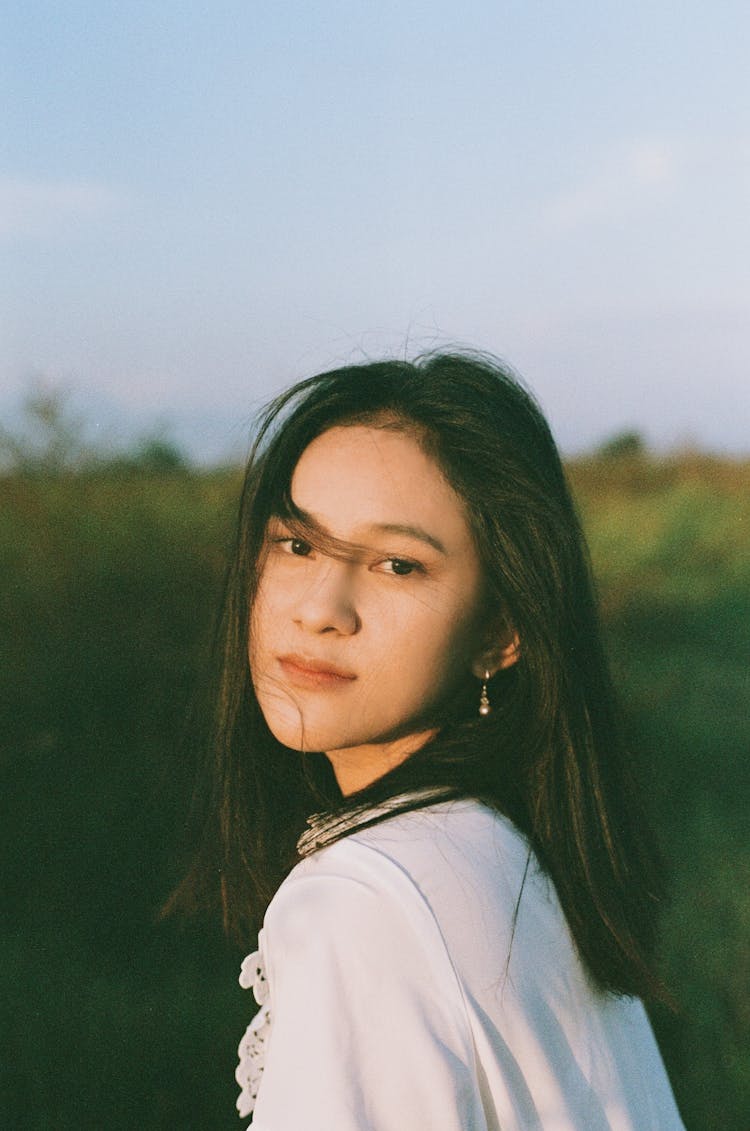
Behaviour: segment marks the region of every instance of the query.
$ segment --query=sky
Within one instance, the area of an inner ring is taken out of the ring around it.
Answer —
[[[656,450],[691,447],[750,455],[750,4],[665,0],[461,0],[312,0],[26,2],[3,5],[0,83],[4,120],[0,135],[0,416],[10,420],[30,388],[63,389],[104,443],[161,428],[203,461],[244,451],[253,414],[267,398],[296,379],[339,364],[453,346],[486,349],[512,365],[536,393],[565,452],[588,450],[623,430],[637,429]]]

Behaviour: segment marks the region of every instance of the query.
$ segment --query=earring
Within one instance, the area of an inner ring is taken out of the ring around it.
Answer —
[[[490,678],[490,674],[489,670],[485,670],[484,678],[480,694],[479,713],[480,716],[485,717],[490,714],[492,709],[489,700],[487,690],[487,683]]]

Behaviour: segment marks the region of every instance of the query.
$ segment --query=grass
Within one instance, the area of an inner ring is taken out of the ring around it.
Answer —
[[[232,1060],[249,1008],[235,981],[240,957],[211,925],[179,930],[156,922],[155,912],[169,882],[172,843],[181,829],[191,773],[174,755],[189,690],[199,676],[230,540],[239,478],[236,470],[199,474],[181,466],[144,469],[125,463],[74,472],[8,474],[0,480],[0,617],[3,623],[0,704],[6,722],[0,743],[5,813],[0,832],[7,885],[0,964],[7,1014],[2,1024],[2,1125],[22,1129],[216,1128],[236,1125]],[[750,854],[745,829],[750,780],[750,553],[750,465],[691,455],[664,461],[627,453],[620,458],[578,460],[568,468],[591,546],[612,660],[630,734],[674,876],[673,900],[663,928],[662,966],[681,1004],[681,1015],[655,1014],[655,1024],[688,1131],[746,1131],[750,1097]]]
[[[750,465],[691,457],[660,464],[641,459],[611,464],[584,460],[570,469],[590,543],[603,606],[613,663],[629,727],[673,874],[673,899],[663,925],[663,969],[681,1004],[681,1017],[655,1016],[655,1022],[687,1128],[745,1128],[750,1101],[750,850],[746,832],[750,779],[750,559]]]

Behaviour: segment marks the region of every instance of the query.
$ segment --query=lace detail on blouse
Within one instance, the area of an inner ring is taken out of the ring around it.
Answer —
[[[246,1029],[238,1048],[239,1063],[235,1073],[235,1078],[241,1089],[236,1105],[240,1116],[244,1119],[253,1112],[264,1068],[265,1054],[271,1028],[271,1019],[269,1003],[269,991],[261,951],[263,931],[258,937],[259,949],[246,957],[242,963],[239,981],[242,988],[252,990],[259,1009]]]

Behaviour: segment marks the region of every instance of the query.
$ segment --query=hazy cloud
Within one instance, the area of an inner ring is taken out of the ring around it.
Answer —
[[[125,202],[124,194],[111,186],[86,179],[70,180],[36,180],[0,175],[0,238],[30,237],[35,238],[56,235],[108,216],[120,210]]]
[[[657,139],[641,138],[619,146],[605,154],[599,163],[579,185],[561,193],[550,201],[545,210],[547,225],[553,230],[566,232],[589,223],[616,220],[647,207],[659,204],[667,199],[685,165],[686,153],[677,144]]]

